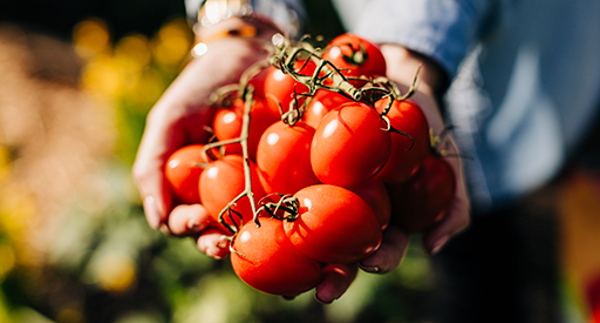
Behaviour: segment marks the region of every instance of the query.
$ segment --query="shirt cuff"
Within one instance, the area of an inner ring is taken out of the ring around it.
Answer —
[[[350,31],[377,43],[390,43],[399,44],[429,57],[439,63],[452,79],[456,74],[460,63],[465,56],[478,32],[480,20],[485,14],[488,8],[488,1],[475,1],[397,0],[382,0],[378,1],[372,1],[366,6],[357,23]]]
[[[299,36],[306,18],[306,14],[300,0],[251,0],[250,4],[252,8],[252,14],[263,20],[267,20],[271,22],[288,37],[295,38]],[[198,10],[206,0],[185,0],[186,15],[193,21],[198,21]]]

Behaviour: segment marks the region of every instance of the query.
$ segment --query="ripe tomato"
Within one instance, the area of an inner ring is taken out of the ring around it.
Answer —
[[[310,147],[315,130],[302,121],[297,122],[294,126],[290,126],[281,121],[271,125],[263,134],[257,148],[257,167],[259,171],[259,177],[264,188],[267,194],[274,193],[288,194],[291,195],[304,187],[319,183],[312,170],[310,162]]]
[[[354,101],[338,93],[323,89],[318,89],[308,105],[306,110],[304,113],[304,119],[308,125],[312,126],[313,128],[317,128],[326,114],[333,109],[345,103],[353,102]]]
[[[261,226],[257,227],[253,222],[245,224],[234,238],[232,242],[232,247],[235,251],[230,254],[231,263],[234,271],[247,284],[260,291],[271,294],[289,296],[294,296],[314,288],[322,279],[320,263],[297,250],[285,235],[281,221],[270,217],[260,217]]]
[[[245,102],[240,99],[233,100],[232,107],[222,107],[217,109],[213,121],[213,130],[217,140],[221,141],[239,138],[241,135],[245,106]],[[250,121],[248,143],[248,151],[250,159],[255,160],[256,154],[256,149],[260,137],[266,128],[276,121],[280,120],[280,115],[274,113],[260,100],[253,100],[250,116]],[[233,154],[242,155],[242,149],[241,144],[238,143],[225,146],[225,154]]]
[[[383,182],[377,178],[373,178],[348,188],[359,196],[369,204],[373,210],[383,230],[388,226],[391,216],[391,202],[386,188]]]
[[[194,144],[182,147],[175,151],[168,159],[165,165],[165,175],[168,182],[174,193],[179,200],[184,203],[189,204],[199,203],[199,179],[204,169],[202,164],[207,164],[210,162],[205,153],[203,144]]]
[[[236,155],[227,155],[222,158],[213,162],[205,169],[200,177],[199,185],[200,195],[200,200],[213,219],[217,222],[219,213],[234,199],[245,190],[245,183],[243,161],[243,157]],[[240,213],[243,217],[243,223],[247,223],[252,221],[253,215],[248,197],[246,196],[238,201],[232,209]],[[251,178],[255,201],[258,201],[266,195],[260,184],[256,168],[253,162],[250,163]],[[224,218],[229,225],[240,226],[238,219],[234,216],[235,221],[232,221],[226,214]]]
[[[444,159],[428,156],[419,171],[405,183],[388,185],[388,189],[392,203],[392,218],[397,222],[399,227],[407,232],[422,232],[429,229],[442,219],[454,199],[456,187],[456,179],[453,171],[450,166]]]
[[[347,33],[334,38],[329,44],[321,59],[330,61],[347,76],[356,77],[363,76],[386,75],[386,64],[385,59],[378,47],[366,40],[356,35]]]
[[[270,109],[278,114],[280,113],[279,108],[280,104],[284,112],[289,111],[290,104],[294,98],[294,94],[305,94],[309,93],[309,88],[303,84],[297,81],[289,74],[278,68],[270,67],[268,72],[265,78],[263,87],[264,91],[264,98]],[[295,71],[306,76],[312,76],[316,68],[315,63],[311,60],[299,60],[295,65]],[[306,98],[298,96],[298,102],[300,107]]]
[[[319,184],[304,188],[293,195],[299,200],[299,215],[296,220],[284,222],[285,233],[290,239],[293,245],[306,255],[321,262],[328,263],[351,263],[356,262],[368,256],[380,246],[382,235],[381,225],[377,219],[371,206],[356,194],[347,189],[333,185]]]
[[[400,183],[406,181],[413,174],[414,174],[429,154],[430,147],[429,132],[429,125],[423,112],[417,104],[411,101],[406,100],[402,101],[394,101],[388,115],[392,127],[411,136],[409,137],[402,134],[391,132],[392,143],[391,154],[384,168],[379,172],[377,176],[387,183]],[[385,98],[375,103],[376,110],[381,113],[385,107],[389,104],[389,98]]]
[[[367,180],[375,175],[386,163],[391,151],[391,138],[390,133],[384,130],[386,126],[382,119],[372,108],[365,104],[357,102],[351,102],[343,105],[329,112],[323,119],[314,136],[311,148],[311,164],[316,176],[321,182],[345,187],[349,187]]]

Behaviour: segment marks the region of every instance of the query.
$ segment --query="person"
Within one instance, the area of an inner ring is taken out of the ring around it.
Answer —
[[[471,156],[474,160],[464,161],[460,158],[448,158],[458,178],[456,196],[443,221],[423,235],[423,246],[435,261],[450,269],[445,273],[449,278],[439,284],[448,287],[441,295],[446,305],[440,315],[447,322],[524,321],[531,313],[525,307],[512,304],[521,290],[510,280],[519,280],[519,258],[511,257],[522,249],[520,238],[510,227],[532,207],[526,201],[555,178],[591,127],[597,113],[600,84],[600,20],[600,3],[582,0],[569,1],[563,0],[422,0],[333,0],[344,26],[350,31],[378,44],[386,60],[388,77],[404,89],[410,84],[417,66],[422,66],[417,91],[412,99],[422,107],[434,132],[439,133],[450,123],[455,127],[450,138],[452,153]],[[162,167],[170,152],[197,136],[197,124],[207,123],[211,116],[205,102],[213,90],[236,79],[245,68],[267,55],[259,46],[277,32],[294,33],[305,17],[300,2],[291,0],[253,1],[209,1],[201,7],[201,22],[210,6],[217,17],[197,28],[198,39],[207,41],[208,50],[202,57],[192,60],[149,113],[146,127],[133,170],[142,197],[147,218],[152,227],[182,228],[174,234],[201,233],[197,241],[200,250],[215,258],[223,257],[227,252],[217,233],[205,232],[207,214],[200,205],[171,205],[172,198],[163,179]],[[381,249],[358,265],[365,271],[385,273],[398,266],[408,243],[408,235],[391,226],[385,233]],[[327,304],[340,297],[352,281],[356,267],[349,266],[329,276],[316,289],[315,298]],[[256,37],[221,37],[225,31],[238,29],[247,24],[256,26]],[[548,322],[560,320],[553,308],[547,311]],[[551,291],[553,301],[540,311],[556,305],[556,291]],[[253,10],[230,10],[232,4]],[[189,4],[190,12],[195,12],[199,4]],[[556,272],[552,270],[549,279],[554,279]]]

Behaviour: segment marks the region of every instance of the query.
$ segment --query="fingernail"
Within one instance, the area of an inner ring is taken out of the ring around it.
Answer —
[[[327,305],[332,303],[333,301],[326,302],[320,299],[317,292],[316,294],[315,292],[314,296],[315,300],[320,303],[324,305]]]
[[[449,237],[447,236],[443,236],[433,243],[430,253],[432,255],[433,255],[437,254],[446,243],[448,241]]]
[[[220,255],[218,250],[214,248],[210,248],[206,251],[206,255],[217,260],[219,260],[223,259],[223,256]]]
[[[190,218],[186,223],[186,226],[189,231],[196,232],[202,231],[206,226],[206,224],[205,223],[201,223],[198,219],[194,218]]]
[[[224,235],[220,237],[219,241],[218,241],[216,246],[219,248],[227,248],[230,242],[229,237]]]
[[[376,273],[380,271],[380,270],[379,266],[374,265],[376,266],[365,265],[364,263],[360,262],[359,261],[359,265],[362,270],[368,272],[372,273]]]
[[[156,199],[152,196],[148,196],[144,198],[143,202],[143,206],[149,225],[154,229],[158,229],[161,221],[160,220],[160,215],[157,208],[156,203]]]

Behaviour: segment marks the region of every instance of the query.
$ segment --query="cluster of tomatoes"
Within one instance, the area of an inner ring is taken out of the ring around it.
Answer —
[[[431,153],[430,132],[426,118],[418,105],[400,96],[392,83],[375,81],[385,75],[385,60],[378,47],[354,35],[345,34],[335,38],[322,52],[283,44],[270,66],[251,76],[243,91],[220,102],[212,122],[213,139],[209,142],[186,146],[173,153],[166,165],[166,175],[174,192],[183,203],[201,203],[214,220],[213,228],[231,236],[230,258],[234,270],[243,281],[263,292],[280,295],[296,295],[313,288],[322,281],[324,265],[355,263],[371,255],[380,246],[383,232],[390,222],[408,232],[422,232],[438,222],[454,196],[455,183],[453,171],[445,161]]]

